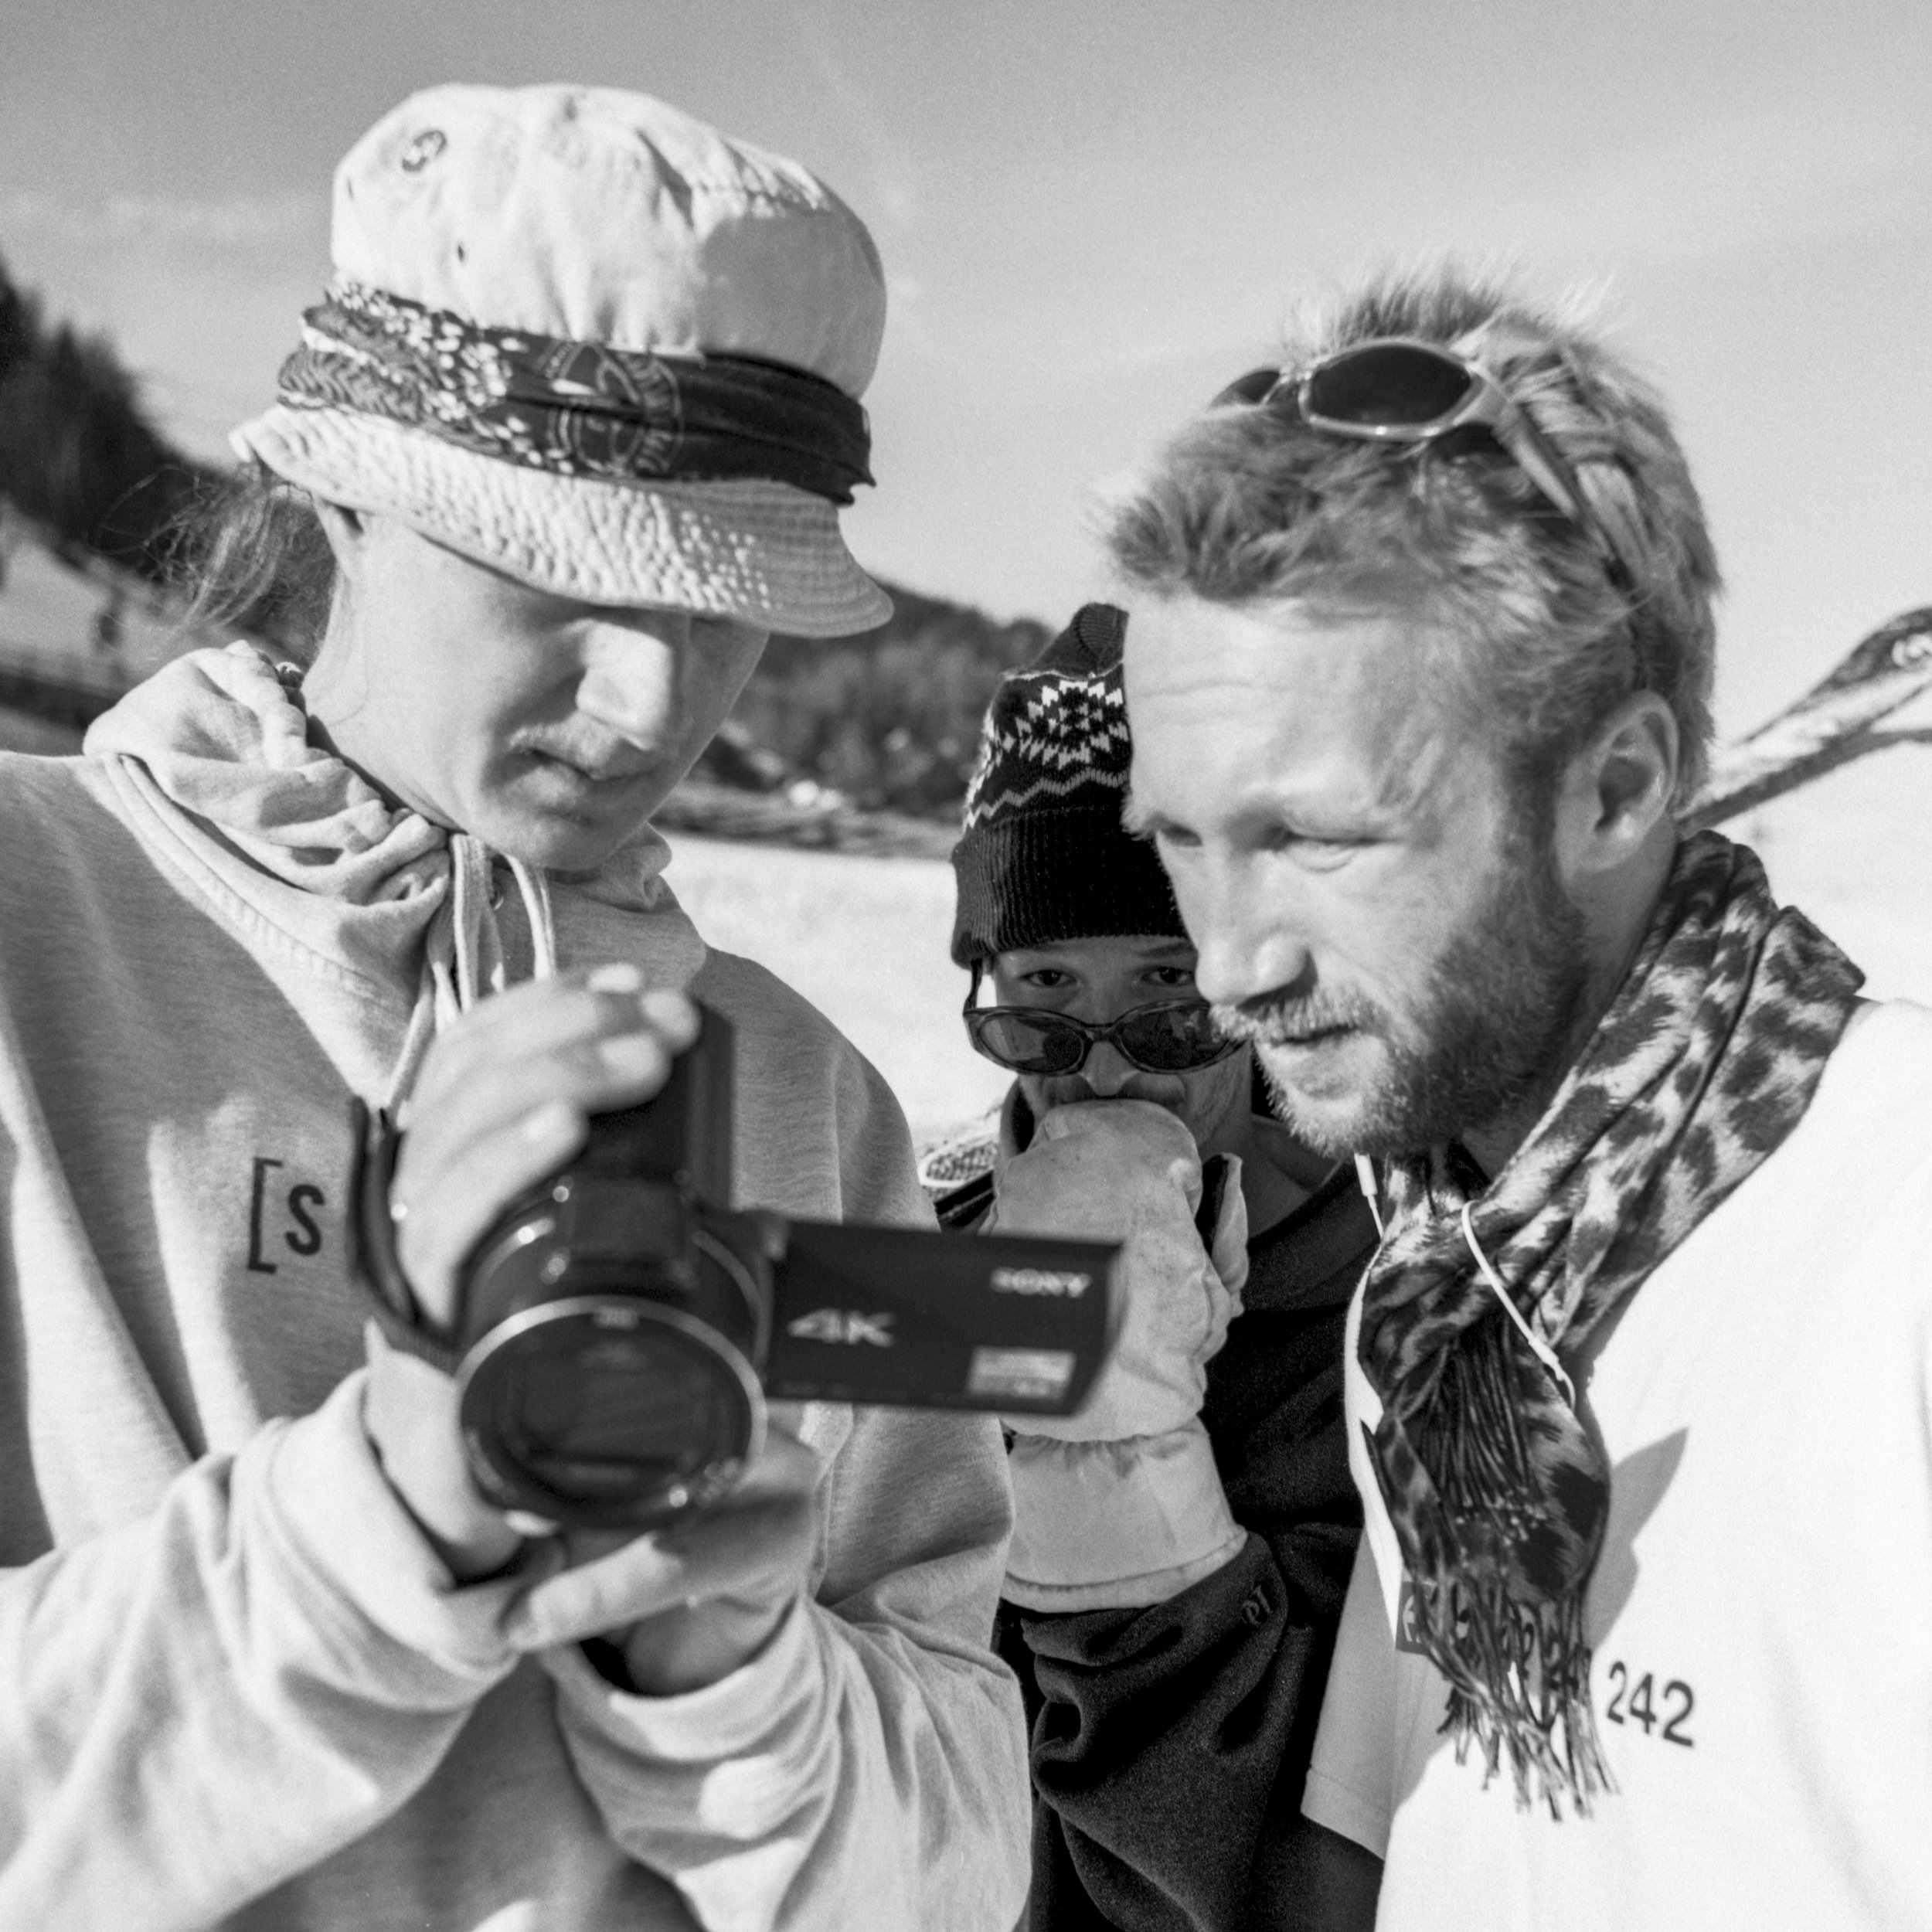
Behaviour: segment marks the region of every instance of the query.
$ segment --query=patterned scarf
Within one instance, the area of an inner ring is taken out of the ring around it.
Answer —
[[[486,455],[561,474],[615,480],[763,478],[789,484],[838,504],[850,504],[855,485],[870,482],[869,429],[862,406],[832,384],[801,371],[751,359],[719,355],[678,358],[480,325],[386,292],[338,279],[322,304],[304,312],[304,340],[278,374],[280,400],[290,407],[338,407],[393,420]]]
[[[1413,1590],[1416,1636],[1451,1688],[1446,1728],[1462,1760],[1473,1740],[1492,1776],[1506,1750],[1520,1804],[1539,1797],[1559,1816],[1563,1796],[1587,1815],[1593,1793],[1608,1787],[1590,1710],[1583,1600],[1608,1515],[1610,1470],[1544,1355],[1576,1355],[1674,1248],[1776,1148],[1801,1117],[1854,1007],[1862,974],[1801,913],[1777,908],[1755,855],[1708,830],[1683,842],[1635,962],[1607,1012],[1529,1138],[1487,1186],[1457,1148],[1393,1165],[1389,1230],[1365,1284],[1359,1359],[1384,1410],[1368,1444]],[[1473,1250],[1471,1235],[1539,1346],[1512,1318]]]

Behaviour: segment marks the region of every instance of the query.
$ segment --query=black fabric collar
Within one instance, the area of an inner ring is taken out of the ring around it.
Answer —
[[[1250,1274],[1243,1296],[1243,1313],[1306,1311],[1346,1304],[1375,1251],[1379,1236],[1351,1162],[1338,1163],[1319,1187],[1298,1208],[1249,1243]]]

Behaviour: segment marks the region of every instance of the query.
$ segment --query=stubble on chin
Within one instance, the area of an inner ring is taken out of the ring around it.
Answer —
[[[1322,1012],[1308,1001],[1250,1004],[1222,1023],[1254,1042],[1277,1114],[1300,1139],[1330,1158],[1357,1154],[1396,1158],[1481,1133],[1496,1123],[1537,1111],[1553,1091],[1573,1047],[1589,986],[1590,965],[1582,918],[1563,893],[1546,848],[1539,845],[1500,872],[1491,890],[1429,971],[1415,1009],[1400,1015],[1359,1001],[1332,1001]],[[1316,1022],[1350,1026],[1357,1042],[1378,1048],[1376,1066],[1328,1095],[1296,1087],[1293,1060],[1277,1043],[1291,1032],[1308,1030]]]
[[[1370,1151],[1363,1138],[1389,1085],[1385,1079],[1325,1098],[1296,1085],[1295,1072],[1284,1051],[1257,1041],[1255,1050],[1274,1114],[1302,1144],[1326,1158],[1338,1159],[1356,1152]]]

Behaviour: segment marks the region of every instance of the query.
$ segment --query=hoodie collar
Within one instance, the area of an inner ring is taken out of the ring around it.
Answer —
[[[334,751],[311,744],[298,672],[275,665],[255,646],[240,642],[184,655],[133,690],[92,726],[83,745],[87,754],[138,759],[169,801],[199,819],[257,866],[301,891],[359,906],[413,899],[449,877],[451,834],[415,810],[393,805]],[[660,878],[670,852],[662,836],[646,825],[592,875],[569,882],[590,897],[621,910],[657,911],[669,896]]]
[[[559,880],[556,905],[545,876],[386,800],[335,752],[310,744],[298,683],[251,645],[240,643],[186,654],[128,694],[90,728],[83,749],[110,767],[131,816],[246,933],[275,932],[268,954],[304,958],[326,979],[356,988],[353,1012],[301,998],[298,1003],[354,1089],[393,1107],[408,1091],[430,1039],[478,999],[526,973],[540,975],[573,961],[628,957],[646,966],[656,984],[686,985],[706,957],[705,945],[661,876],[670,851],[648,825],[590,876]]]

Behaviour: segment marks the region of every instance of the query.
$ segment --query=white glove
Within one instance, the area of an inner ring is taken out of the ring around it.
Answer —
[[[1016,1509],[1005,1594],[1025,1607],[1056,1611],[1159,1602],[1217,1569],[1239,1551],[1245,1536],[1230,1512],[1199,1414],[1208,1362],[1223,1345],[1247,1275],[1246,1217],[1236,1158],[1227,1158],[1212,1242],[1205,1249],[1194,1219],[1202,1196],[1202,1165],[1190,1133],[1175,1115],[1145,1100],[1083,1101],[1047,1114],[1027,1149],[1000,1164],[987,1230],[1121,1242],[1114,1281],[1121,1315],[1114,1350],[1086,1406],[1071,1418],[1016,1417],[1010,1467]]]

